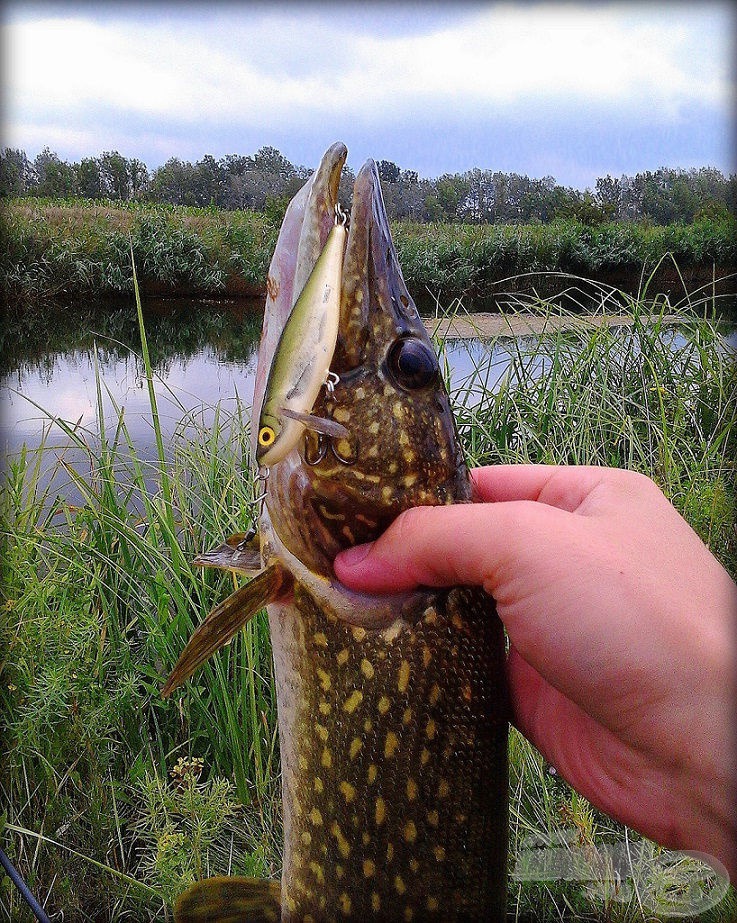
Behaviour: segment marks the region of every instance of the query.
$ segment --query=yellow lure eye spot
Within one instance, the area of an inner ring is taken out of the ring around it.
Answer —
[[[268,426],[264,426],[259,430],[258,441],[262,447],[268,447],[274,442],[276,435],[274,429]]]

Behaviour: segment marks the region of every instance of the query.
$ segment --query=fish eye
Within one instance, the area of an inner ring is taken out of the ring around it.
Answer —
[[[271,446],[277,436],[274,429],[268,426],[263,426],[260,430],[258,436],[258,442],[260,446],[265,447]]]
[[[398,340],[392,345],[387,358],[388,367],[393,376],[402,387],[413,390],[425,387],[433,381],[438,371],[437,361],[434,353],[430,347],[420,339],[412,337],[407,337]]]

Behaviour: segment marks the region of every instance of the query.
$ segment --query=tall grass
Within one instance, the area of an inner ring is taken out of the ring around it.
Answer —
[[[2,507],[3,658],[0,667],[0,699],[4,724],[0,782],[6,819],[0,840],[40,899],[72,921],[165,920],[169,900],[195,878],[215,872],[278,875],[281,850],[275,699],[267,624],[262,613],[169,702],[159,699],[160,683],[204,613],[233,588],[233,578],[191,568],[193,556],[233,532],[249,528],[254,508],[248,437],[248,411],[237,398],[185,415],[175,438],[148,462],[135,449],[121,407],[104,416],[105,381],[97,375],[97,425],[89,428],[50,418],[40,448],[6,460]],[[455,383],[454,402],[467,454],[472,464],[527,461],[619,465],[653,475],[732,573],[737,573],[735,534],[737,371],[715,323],[683,314],[677,343],[661,323],[646,323],[654,305],[632,300],[633,327],[557,330],[550,303],[534,304],[552,317],[546,336],[502,342],[512,361],[500,384],[492,388],[489,364],[476,358],[470,375]],[[597,846],[624,832],[569,789],[521,737],[511,736],[512,861],[531,833]],[[594,895],[586,883],[529,884],[512,881],[509,919],[644,921],[661,919],[638,892],[624,902],[614,893]],[[161,388],[144,345],[143,358],[154,430]],[[75,506],[48,488],[54,471],[84,499]],[[11,920],[30,920],[12,889],[2,893]],[[703,921],[729,920],[737,907],[732,893],[721,907],[702,916]],[[652,849],[639,864],[640,886],[656,852]],[[84,464],[68,462],[68,445],[84,457]],[[673,314],[672,305],[660,303],[662,316]],[[677,887],[677,868],[666,884]]]

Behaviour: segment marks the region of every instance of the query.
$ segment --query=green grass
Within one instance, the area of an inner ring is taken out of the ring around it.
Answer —
[[[167,902],[196,877],[217,872],[278,875],[281,847],[275,700],[267,622],[262,613],[171,702],[159,699],[160,683],[204,613],[233,589],[233,578],[191,568],[194,554],[252,523],[254,492],[249,470],[248,408],[232,401],[188,415],[175,439],[149,463],[137,456],[121,409],[102,416],[104,381],[98,376],[98,427],[89,431],[63,420],[51,420],[40,448],[7,460],[3,483],[0,699],[4,719],[0,782],[6,814],[0,842],[50,910],[65,909],[65,921],[165,920]],[[454,399],[462,437],[471,463],[542,462],[620,465],[652,475],[734,575],[737,571],[735,534],[737,371],[715,324],[683,312],[683,343],[674,350],[644,316],[674,311],[665,299],[654,305],[632,299],[633,328],[559,332],[506,344],[513,361],[500,389],[491,391],[483,363],[457,387]],[[624,832],[569,789],[518,734],[511,735],[512,859],[531,834],[600,847]],[[585,883],[520,884],[512,881],[509,919],[545,921],[572,919],[633,923],[660,919],[655,911],[640,908],[640,890],[626,901],[591,896]],[[48,491],[47,466],[55,467],[84,500],[76,506]],[[154,431],[162,388],[143,349]],[[7,881],[0,892],[14,922],[30,920]],[[647,892],[658,851],[647,844],[637,885]],[[737,908],[733,891],[720,908],[701,916],[704,923],[728,920]],[[673,889],[688,878],[681,867],[668,871],[665,884]],[[85,463],[70,465],[60,442],[74,444]],[[535,311],[557,312],[550,303],[535,302]],[[545,361],[547,374],[534,372]]]
[[[281,218],[249,212],[147,204],[76,200],[14,199],[5,203],[0,271],[7,299],[27,304],[39,298],[53,299],[81,295],[107,296],[133,292],[129,255],[130,234],[143,290],[150,294],[203,295],[244,295],[263,291]],[[737,271],[737,223],[729,216],[666,226],[622,222],[588,226],[574,220],[557,220],[549,224],[485,225],[393,223],[397,251],[409,288],[423,298],[427,292],[489,299],[501,288],[527,291],[554,282],[553,272],[608,279],[615,285],[635,292],[642,273],[661,263],[658,285],[671,287],[680,281],[663,258],[668,253],[687,278],[690,289]],[[735,292],[734,279],[723,288]]]

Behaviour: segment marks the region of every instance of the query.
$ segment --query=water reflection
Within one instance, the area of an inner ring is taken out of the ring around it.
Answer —
[[[23,318],[6,326],[2,345],[8,371],[3,379],[0,441],[6,454],[15,454],[25,442],[29,449],[38,446],[49,415],[80,424],[92,445],[99,427],[96,364],[99,374],[102,407],[108,429],[116,420],[120,409],[124,409],[126,425],[142,461],[154,458],[154,443],[148,394],[141,359],[135,310],[129,305],[119,310],[98,312],[90,305],[37,319],[35,324],[26,324]],[[228,305],[200,301],[187,303],[151,302],[146,309],[147,339],[156,374],[156,388],[164,440],[171,441],[183,416],[194,411],[207,426],[217,403],[238,399],[247,406],[252,400],[257,348],[261,325],[260,305]],[[447,340],[443,352],[452,388],[473,403],[480,393],[495,391],[506,371],[512,355],[524,353],[532,338],[481,340]],[[737,332],[733,329],[726,339],[737,349]],[[537,374],[544,372],[543,360],[527,358],[526,363],[537,361]],[[673,328],[674,347],[685,341]],[[64,443],[60,430],[53,433],[55,444]]]

